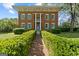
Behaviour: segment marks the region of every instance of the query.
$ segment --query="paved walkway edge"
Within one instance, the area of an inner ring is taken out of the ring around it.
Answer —
[[[46,55],[44,56],[48,56],[48,50],[45,45],[43,40],[42,38],[43,48],[43,53]]]

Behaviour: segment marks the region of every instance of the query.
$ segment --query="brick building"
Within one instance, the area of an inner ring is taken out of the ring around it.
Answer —
[[[18,21],[17,19],[18,26],[23,28],[37,30],[48,30],[55,29],[58,25],[58,14],[59,8],[50,6],[15,6],[16,11],[17,9],[18,15]]]

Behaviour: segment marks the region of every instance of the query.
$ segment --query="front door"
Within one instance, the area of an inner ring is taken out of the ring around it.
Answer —
[[[40,13],[37,13],[35,16],[35,30],[41,30],[41,17]]]
[[[37,22],[36,25],[36,30],[40,30],[40,22]]]

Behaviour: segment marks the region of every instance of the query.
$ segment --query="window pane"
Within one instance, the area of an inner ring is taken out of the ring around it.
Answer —
[[[25,28],[25,23],[22,23],[21,26],[21,28]]]
[[[37,16],[37,21],[40,21],[40,14],[37,14],[36,18]]]
[[[20,16],[21,20],[25,19],[25,14],[20,14]]]
[[[27,26],[28,29],[31,29],[32,27],[31,23],[28,23]]]
[[[52,24],[51,25],[51,29],[55,29],[55,23],[54,23]]]
[[[49,23],[45,23],[45,29],[49,29]]]
[[[55,20],[55,14],[52,14],[51,17],[52,20]]]
[[[32,19],[32,15],[31,14],[27,14],[27,19]]]
[[[46,14],[45,16],[45,20],[49,20],[49,14]]]

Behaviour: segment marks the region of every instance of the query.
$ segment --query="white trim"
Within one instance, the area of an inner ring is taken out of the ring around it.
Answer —
[[[33,15],[29,13],[28,13],[27,15]]]
[[[36,18],[37,14],[40,14],[40,31],[41,29],[41,13],[35,13],[35,31],[36,29],[37,17]]]
[[[20,24],[24,24],[26,23],[22,23]]]
[[[41,29],[41,12],[40,14],[40,31]]]
[[[48,15],[50,14],[46,14],[44,15]]]
[[[36,14],[38,13],[35,13],[35,31],[36,29]]]
[[[56,14],[52,14],[50,15],[54,15]]]
[[[26,24],[30,24],[32,23],[28,23]]]
[[[32,28],[32,24],[31,23],[27,23],[27,27],[29,25],[31,25],[31,27],[27,29],[31,29]]]

